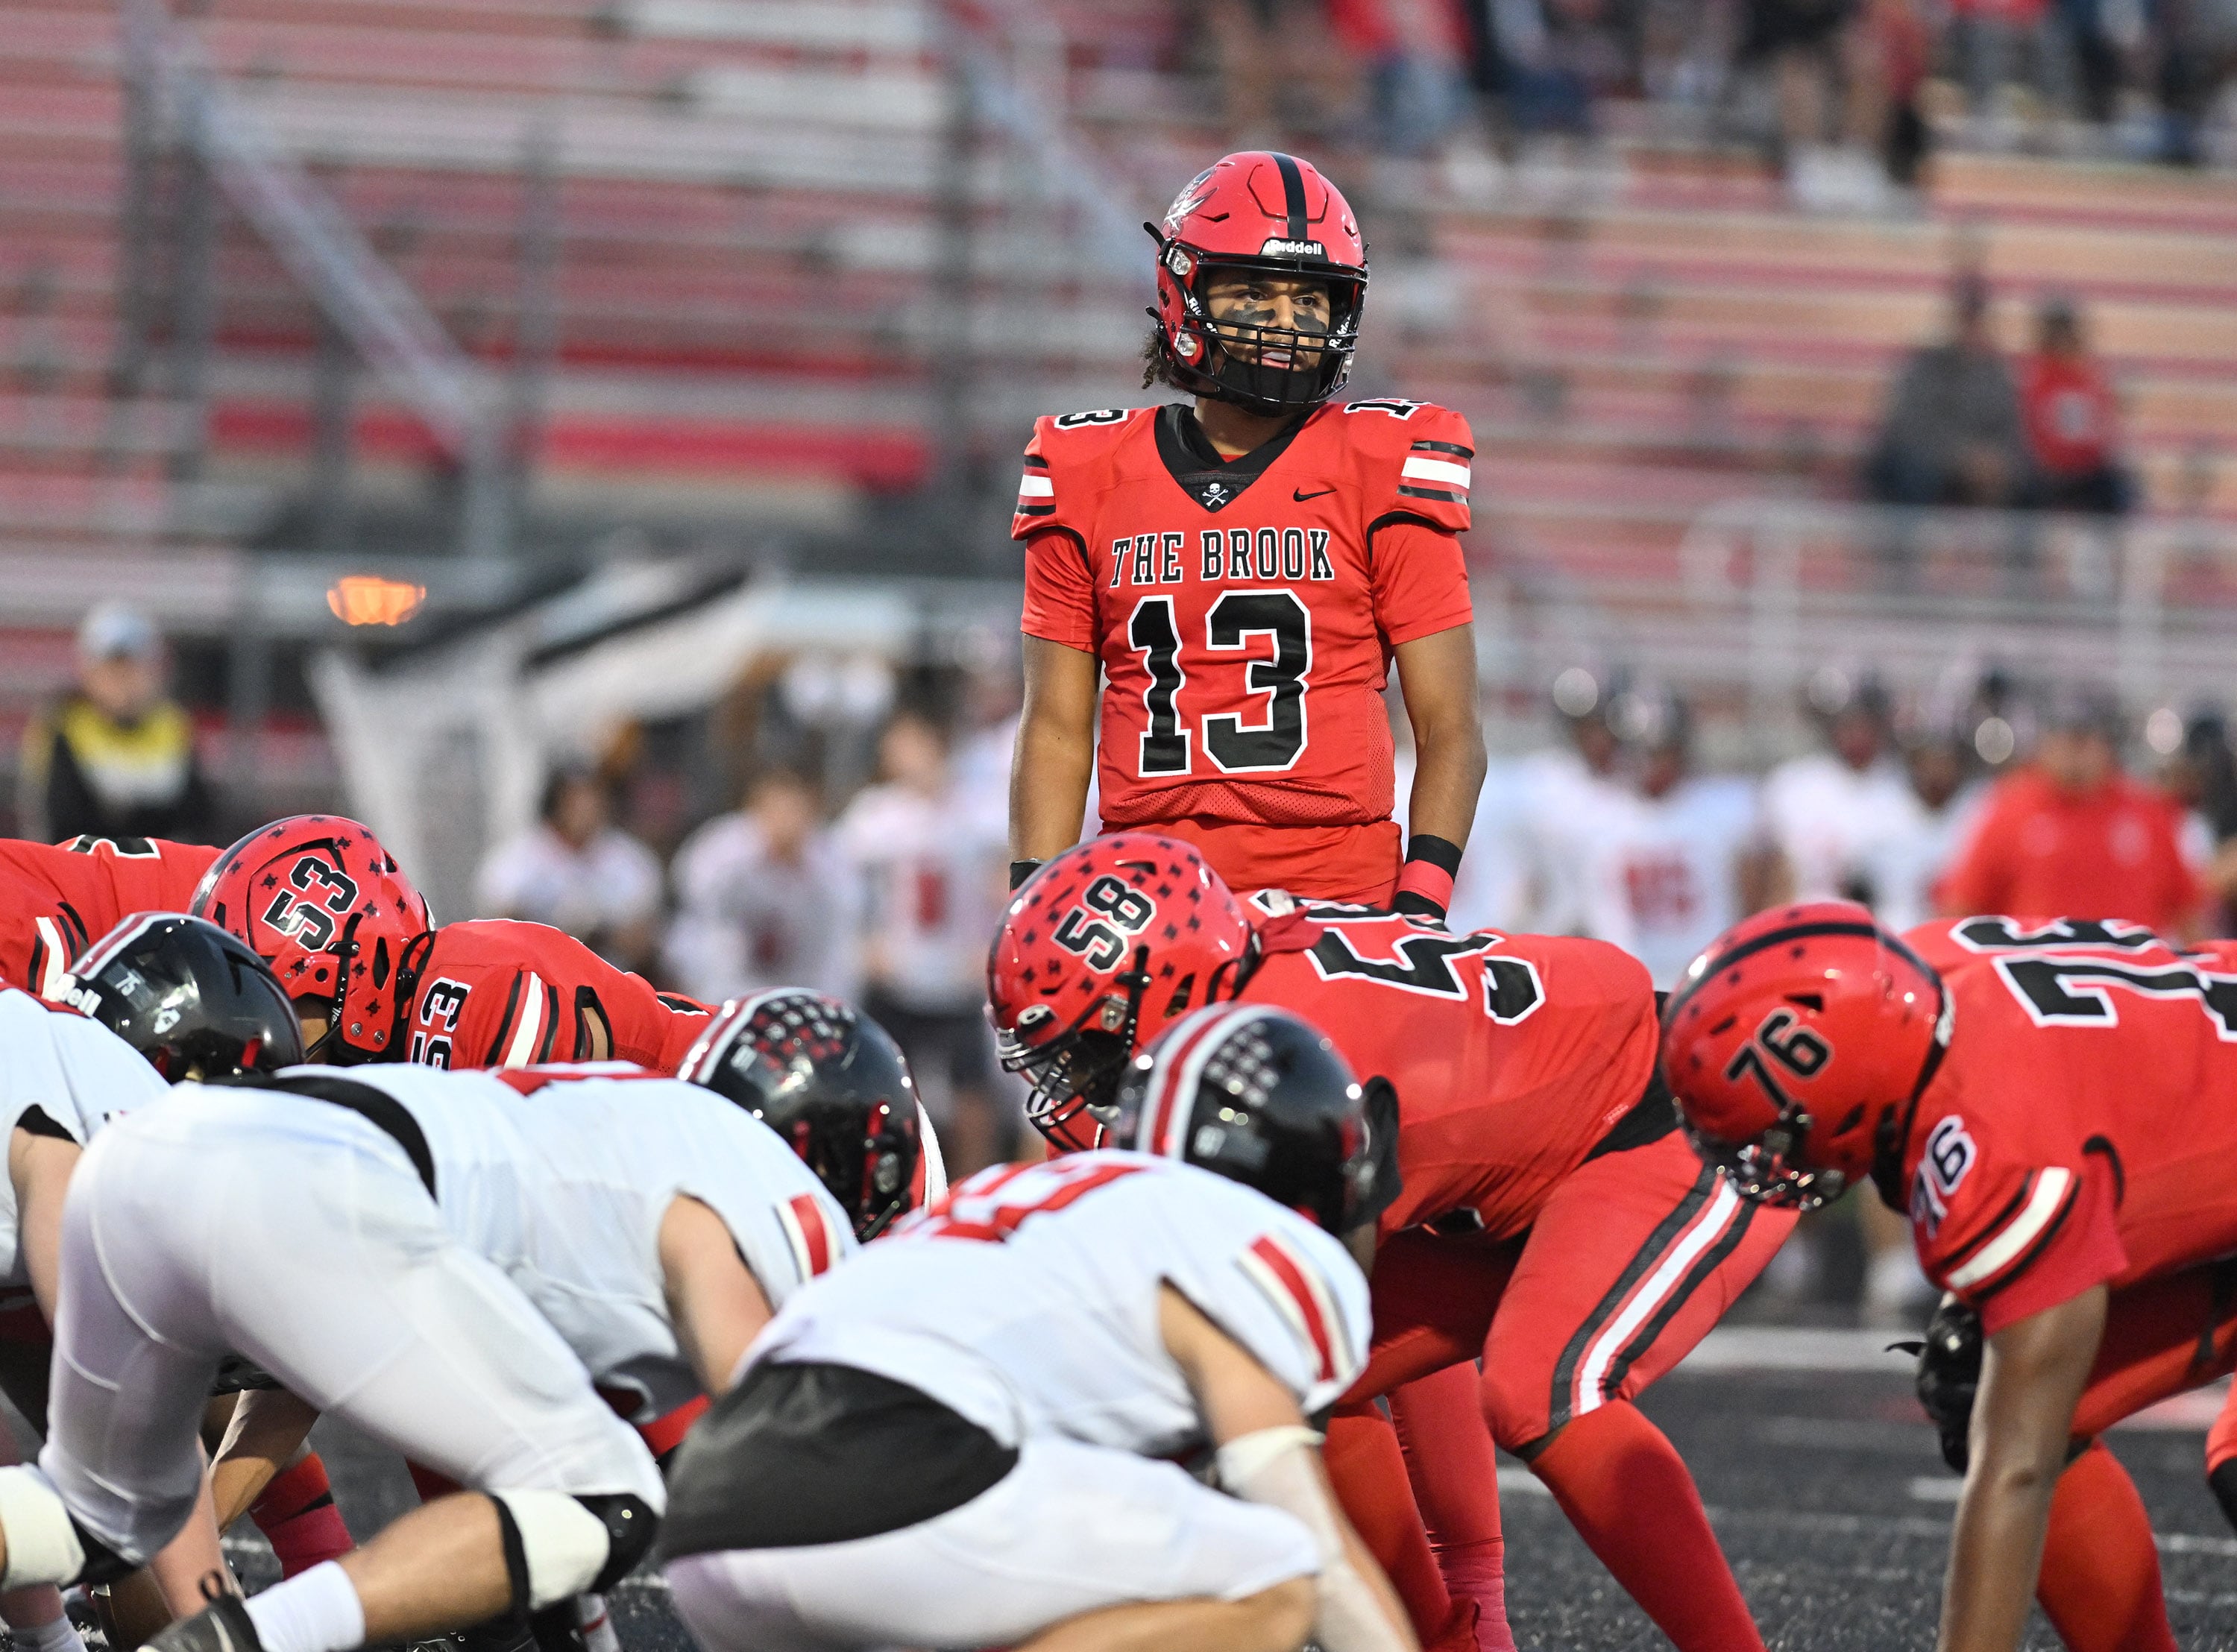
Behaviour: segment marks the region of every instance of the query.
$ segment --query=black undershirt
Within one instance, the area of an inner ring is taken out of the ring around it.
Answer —
[[[1017,1464],[1018,1452],[914,1387],[837,1364],[769,1364],[756,1366],[692,1428],[670,1477],[660,1548],[665,1558],[723,1550],[797,1547],[860,1539],[919,1524],[970,1501],[1004,1478]]]

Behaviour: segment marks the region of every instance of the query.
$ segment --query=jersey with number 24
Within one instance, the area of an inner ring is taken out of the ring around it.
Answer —
[[[1325,404],[1250,455],[1223,462],[1183,405],[1041,418],[1027,449],[1013,536],[1027,542],[1025,633],[1098,655],[1105,675],[1099,761],[1099,808],[1106,826],[1145,826],[1184,819],[1294,826],[1367,824],[1391,816],[1394,752],[1382,693],[1395,647],[1469,622],[1472,611],[1458,534],[1468,527],[1471,433],[1460,415],[1431,405],[1392,399]]]

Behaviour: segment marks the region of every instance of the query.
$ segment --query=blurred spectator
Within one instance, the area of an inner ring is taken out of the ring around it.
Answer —
[[[919,713],[903,710],[891,720],[879,741],[880,782],[860,793],[840,819],[835,834],[841,856],[860,879],[862,894],[859,963],[863,1009],[888,1030],[906,1051],[947,1149],[950,1173],[960,1177],[995,1161],[1008,1148],[1014,1122],[999,1116],[990,1034],[983,1011],[986,948],[1006,898],[1007,842],[1001,815],[980,806],[953,782],[946,730]]]
[[[1976,277],[1960,280],[1951,294],[1951,329],[1947,340],[1914,351],[1898,374],[1865,475],[1866,492],[1878,503],[1908,506],[1957,505],[2009,508],[2023,505],[2030,497],[2031,470],[2025,426],[2012,374],[1990,334],[1988,290]]]
[[[2064,17],[2048,0],[1951,0],[1952,37],[1974,120],[1991,123],[1987,131],[1993,141],[2007,142],[2006,87],[2027,86],[2049,111],[2062,109],[2074,104],[2075,67]],[[2026,58],[2029,74],[2022,81],[2018,64]]]
[[[2237,936],[2237,753],[2233,753],[2225,717],[2218,707],[2204,707],[2181,720],[2178,741],[2162,772],[2161,783],[2185,813],[2190,840],[2186,844],[2193,864],[2201,868],[2213,892],[2213,908],[2204,923],[2205,932],[2216,937]],[[2176,717],[2171,709],[2154,713],[2153,722]],[[2156,731],[2148,727],[2148,737],[2157,749]]]
[[[2121,721],[2117,702],[2102,689],[2063,689],[2052,699],[2033,763],[1995,783],[1937,896],[1943,912],[2129,920],[2180,939],[2194,936],[2207,891],[2181,847],[2181,807],[2165,793],[2138,783],[2122,772],[2118,755]]]
[[[1353,61],[1367,64],[1369,113],[1376,148],[1386,155],[1422,157],[1436,148],[1465,113],[1469,37],[1458,0],[1328,0],[1327,10],[1338,46]]]
[[[1614,722],[1636,754],[1636,769],[1625,797],[1585,847],[1589,933],[1623,947],[1646,965],[1658,990],[1673,988],[1688,963],[1727,927],[1767,903],[1778,880],[1765,847],[1754,783],[1739,776],[1701,777],[1692,773],[1692,716],[1686,701],[1665,688],[1633,688],[1617,702]]]
[[[1474,81],[1495,101],[1513,130],[1522,136],[1558,134],[1583,137],[1594,130],[1593,96],[1595,83],[1612,77],[1620,65],[1620,52],[1608,35],[1606,0],[1472,0],[1469,20],[1474,40]]]
[[[749,787],[743,809],[708,820],[683,842],[672,866],[679,907],[664,941],[663,959],[679,990],[712,1003],[780,986],[803,986],[845,998],[854,993],[849,945],[850,875],[830,833],[821,826],[817,793],[799,773],[782,768],[766,771]]]
[[[2023,366],[2021,401],[2035,464],[2042,480],[2042,503],[2052,509],[2103,515],[2125,514],[2134,496],[2130,479],[2115,460],[2116,410],[2114,391],[2102,365],[2087,349],[2079,317],[2070,299],[2051,296],[2038,309],[2036,352]]]
[[[642,971],[650,964],[663,891],[662,866],[650,850],[612,823],[610,787],[586,767],[561,767],[546,781],[537,824],[487,852],[476,876],[476,898],[480,915],[543,923],[574,936],[618,967]]]
[[[2150,9],[2156,26],[2157,85],[2162,120],[2161,158],[2174,164],[2197,166],[2207,159],[2201,142],[2201,129],[2210,121],[2224,88],[2237,73],[2237,10],[2226,0],[2161,0]]]
[[[1741,66],[1766,68],[1772,78],[1778,109],[1781,155],[1791,198],[1804,210],[1875,212],[1884,207],[1889,180],[1881,157],[1890,122],[1884,54],[1869,9],[1858,0],[1747,0],[1739,57]]]
[[[148,615],[122,602],[96,605],[77,632],[76,688],[31,721],[23,736],[19,768],[18,822],[26,837],[51,841],[78,835],[155,837],[189,842],[210,842],[215,821],[213,799],[196,754],[194,728],[185,711],[165,695],[163,641]]]
[[[1233,146],[1238,148],[1280,147],[1279,132],[1285,126],[1326,127],[1346,117],[1356,98],[1352,58],[1331,36],[1327,0],[1204,0],[1200,23],[1218,62],[1224,118]]]
[[[1813,676],[1807,693],[1809,708],[1819,723],[1829,749],[1790,760],[1774,768],[1765,779],[1763,806],[1767,829],[1791,875],[1794,899],[1870,898],[1869,865],[1889,841],[1915,829],[1919,806],[1904,774],[1890,757],[1891,708],[1887,692],[1877,677],[1830,667]]]

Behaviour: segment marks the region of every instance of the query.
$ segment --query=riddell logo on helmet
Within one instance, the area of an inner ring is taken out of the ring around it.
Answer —
[[[1316,240],[1297,240],[1270,237],[1262,246],[1260,256],[1304,257],[1325,259],[1327,255],[1323,243]]]

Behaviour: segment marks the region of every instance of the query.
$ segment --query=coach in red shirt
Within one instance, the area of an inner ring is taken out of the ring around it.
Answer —
[[[2116,746],[2120,724],[2117,705],[2102,692],[2082,689],[2058,699],[2033,764],[1998,782],[1937,893],[1945,914],[1997,913],[2128,920],[2180,938],[2194,934],[2207,891],[2180,849],[2180,811],[2171,798],[2120,773]]]

